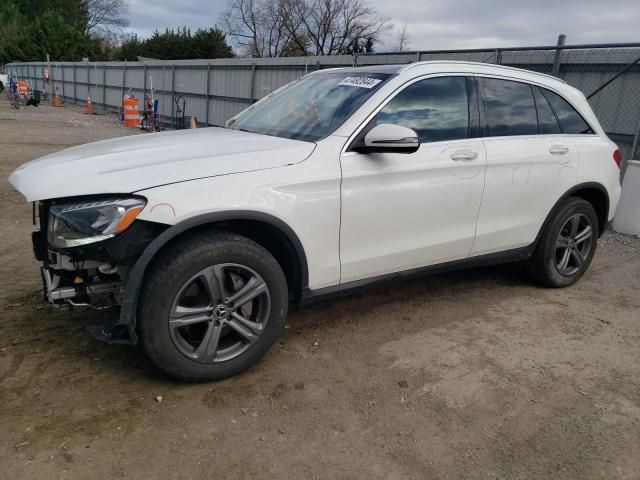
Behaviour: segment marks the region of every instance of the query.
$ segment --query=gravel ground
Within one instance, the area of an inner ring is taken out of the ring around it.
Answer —
[[[189,479],[212,478],[365,479],[623,479],[640,478],[640,240],[608,232],[601,238],[591,269],[575,287],[559,290],[542,289],[525,279],[515,267],[477,269],[384,286],[363,294],[318,304],[290,313],[284,337],[258,365],[242,376],[205,385],[176,384],[159,374],[135,347],[107,345],[92,339],[83,329],[106,315],[88,311],[58,312],[41,304],[39,270],[30,250],[31,208],[6,182],[7,175],[21,163],[69,146],[137,132],[118,126],[114,115],[84,116],[80,107],[10,110],[4,98],[0,103],[0,183],[2,230],[0,234],[0,297],[4,312],[0,324],[0,469],[5,478],[53,479],[156,478]]]

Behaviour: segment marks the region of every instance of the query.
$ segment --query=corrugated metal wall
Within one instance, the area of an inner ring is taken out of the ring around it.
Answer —
[[[252,103],[285,84],[313,70],[343,66],[381,64],[400,64],[429,60],[458,60],[496,63],[548,73],[552,72],[556,51],[552,46],[525,50],[509,49],[425,52],[393,54],[320,57],[245,58],[202,60],[123,62],[51,63],[50,68],[51,85],[69,102],[84,103],[89,95],[98,108],[120,109],[123,94],[132,93],[141,99],[153,83],[156,97],[159,101],[161,117],[167,121],[173,118],[175,107],[173,99],[179,96],[185,96],[187,115],[194,115],[201,124],[220,125]],[[640,130],[640,68],[637,63],[629,68],[632,63],[640,58],[640,47],[626,48],[614,48],[604,46],[596,48],[568,48],[559,52],[559,76],[588,95],[623,69],[628,69],[609,85],[589,100],[605,129],[621,147],[626,159],[633,157],[632,148],[637,148]],[[8,73],[20,79],[30,80],[35,89],[43,90],[45,63],[17,63],[7,65]]]

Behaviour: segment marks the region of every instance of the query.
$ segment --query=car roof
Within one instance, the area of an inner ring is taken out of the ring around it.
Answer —
[[[408,65],[406,64],[386,64],[384,65],[373,65],[357,67],[344,67],[328,68],[316,71],[311,73],[339,72],[368,73],[374,73],[391,74],[393,75],[398,73]]]
[[[532,81],[554,86],[558,88],[566,89],[568,85],[562,80],[556,77],[542,73],[506,66],[486,63],[457,61],[422,61],[408,64],[382,65],[373,65],[358,67],[349,67],[329,70],[337,70],[356,73],[382,73],[412,77],[432,73],[462,73],[495,75],[515,78],[527,81]]]

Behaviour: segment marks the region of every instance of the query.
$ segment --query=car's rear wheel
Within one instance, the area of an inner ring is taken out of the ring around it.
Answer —
[[[221,232],[216,232],[189,237],[171,246],[152,267],[145,279],[139,307],[138,323],[141,343],[148,356],[161,370],[178,379],[190,381],[216,380],[234,375],[248,369],[265,354],[281,333],[287,311],[288,297],[286,280],[278,262],[261,246],[242,236]]]
[[[552,287],[564,287],[572,284],[579,280],[589,267],[596,249],[599,232],[598,218],[592,205],[584,199],[575,197],[570,197],[553,212],[545,226],[532,257],[527,261],[527,268],[532,277],[544,285]]]

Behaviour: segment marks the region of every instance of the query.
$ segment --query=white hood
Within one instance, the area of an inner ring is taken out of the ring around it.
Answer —
[[[213,127],[209,128],[139,135],[106,140],[74,147],[39,158],[23,165],[13,172],[9,178],[10,183],[30,201],[85,195],[113,193],[129,193],[161,185],[191,180],[199,178],[265,169],[297,163],[307,158],[316,146],[312,143]]]

